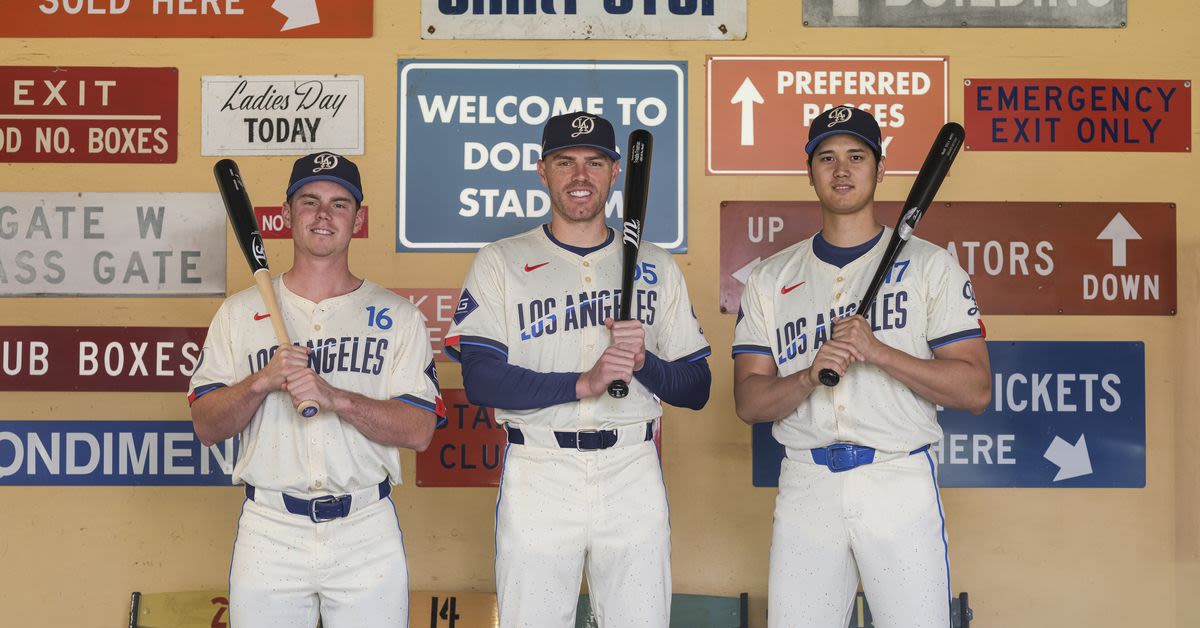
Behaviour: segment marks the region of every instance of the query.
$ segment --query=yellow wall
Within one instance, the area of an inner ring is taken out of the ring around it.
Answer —
[[[352,266],[381,284],[397,287],[458,287],[471,259],[467,254],[394,254],[396,63],[397,58],[669,59],[689,62],[689,253],[679,258],[713,349],[713,399],[702,413],[667,411],[663,456],[672,505],[675,587],[679,593],[752,594],[753,627],[763,626],[773,491],[750,486],[750,430],[734,417],[729,356],[733,318],[718,313],[718,213],[720,200],[812,200],[807,185],[797,178],[705,176],[705,54],[925,54],[950,56],[950,118],[962,119],[962,77],[1080,77],[1196,79],[1200,6],[1188,0],[1129,1],[1129,28],[1091,30],[805,29],[797,0],[751,0],[748,39],[739,42],[421,41],[418,0],[375,0],[375,37],[361,41],[0,39],[0,64],[12,65],[178,66],[180,73],[179,163],[137,166],[0,164],[0,187],[7,191],[212,191],[211,158],[199,157],[201,75],[365,74],[367,151],[360,160],[371,211],[370,239],[353,243]],[[1200,499],[1200,433],[1190,411],[1200,405],[1197,301],[1200,224],[1192,205],[1200,194],[1200,170],[1191,154],[965,153],[940,197],[947,200],[1141,201],[1178,202],[1179,315],[1174,317],[989,317],[989,334],[999,340],[1143,340],[1147,347],[1147,488],[1140,490],[946,490],[955,589],[971,592],[978,626],[1184,627],[1200,625]],[[130,590],[162,591],[224,587],[241,493],[229,488],[0,488],[0,626],[121,626]],[[396,495],[415,589],[492,590],[492,525],[495,489],[417,489],[413,482],[413,456],[405,454],[405,484]],[[135,325],[206,326],[218,299],[45,299],[0,299],[0,325]],[[182,391],[178,394],[66,394],[0,393],[0,419],[186,419],[188,412]],[[259,204],[266,204],[286,180],[291,158],[242,158]],[[231,240],[228,277],[230,293],[250,285]],[[882,185],[880,199],[901,200],[912,179],[898,176]],[[268,241],[273,267],[284,268],[291,255],[287,242]],[[461,386],[457,366],[441,366],[443,386]]]

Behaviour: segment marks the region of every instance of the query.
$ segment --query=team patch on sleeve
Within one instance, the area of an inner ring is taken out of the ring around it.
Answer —
[[[469,315],[479,307],[477,302],[465,287],[462,293],[456,310],[453,317],[454,323],[459,324]]]
[[[432,359],[424,372],[434,385],[436,390],[440,393],[440,385],[437,372],[435,367],[435,363]]]
[[[745,315],[743,308],[739,306],[735,323],[735,326],[741,322],[744,319]]]

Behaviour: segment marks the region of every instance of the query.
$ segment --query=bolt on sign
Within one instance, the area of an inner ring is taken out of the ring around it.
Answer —
[[[152,37],[321,38],[371,37],[373,28],[373,0],[5,0],[0,6],[0,37]]]
[[[1126,0],[804,0],[803,5],[803,25],[818,27],[923,27],[1050,28],[1120,28],[1126,26],[1127,16]]]
[[[259,230],[263,239],[292,239],[292,231],[290,227],[285,226],[283,215],[284,211],[281,206],[255,206],[254,211]],[[352,238],[368,238],[368,205],[361,205],[359,210],[364,215],[361,227],[352,233]]]
[[[723,40],[740,40],[746,37],[747,0],[606,0],[602,3],[594,0],[531,0],[500,2],[496,0],[422,0],[423,39],[564,39]]]
[[[178,110],[178,69],[172,68],[9,66],[0,66],[0,162],[49,163],[173,163],[177,162]],[[0,24],[13,24],[0,19]]]
[[[363,76],[337,76],[202,76],[202,154],[208,156],[271,155],[303,155],[321,151],[329,151],[345,155],[361,155],[364,151],[364,129]]]
[[[998,151],[1175,152],[1190,152],[1192,135],[1191,114],[1191,81],[1178,80],[1059,79],[964,79],[965,150]]]
[[[962,410],[941,410],[937,416],[944,435],[929,451],[938,466],[938,482],[941,487],[1090,488],[1144,488],[1146,479],[1146,423],[1145,348],[1143,342],[987,342],[993,375],[993,401],[979,417]],[[777,486],[784,447],[773,438],[769,422],[754,425],[752,439],[753,485]]]
[[[711,174],[806,174],[807,166],[804,148],[812,120],[822,112],[836,106],[851,106],[870,112],[880,124],[888,171],[894,174],[916,174],[938,132],[948,118],[947,57],[813,57],[791,56],[708,56],[707,149],[707,171]]]
[[[0,327],[0,391],[182,392],[188,388],[190,378],[198,361],[207,331],[203,328],[144,327],[9,327]]]
[[[1174,315],[1177,307],[1176,206],[1167,203],[934,202],[914,235],[948,249],[972,279],[973,289],[983,314]],[[721,203],[720,306],[722,313],[737,313],[746,279],[760,261],[814,234],[820,227],[820,205],[813,201],[777,202],[730,201]],[[886,200],[875,205],[880,222],[894,226],[904,204]]]
[[[400,288],[391,291],[409,300],[416,305],[423,315],[430,338],[434,359],[439,362],[453,362],[444,352],[444,337],[450,326],[459,302],[459,288]]]

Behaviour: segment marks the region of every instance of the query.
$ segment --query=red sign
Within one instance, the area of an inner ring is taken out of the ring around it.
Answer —
[[[129,163],[173,163],[177,161],[178,73],[177,68],[144,68],[0,66],[0,162]],[[0,23],[13,27],[14,23],[0,18]]]
[[[843,105],[864,109],[873,114],[881,126],[887,170],[894,174],[916,174],[937,132],[948,118],[946,57],[812,57],[790,56],[709,56],[708,61],[708,88],[707,171],[711,174],[803,174],[807,172],[805,146],[811,121],[824,110]]]
[[[291,239],[292,235],[291,229],[285,226],[283,220],[283,207],[277,206],[273,207],[255,207],[254,211],[262,239]],[[360,228],[352,234],[352,238],[368,238],[368,205],[362,205],[363,221]]]
[[[1176,314],[1176,211],[1173,203],[1138,203],[936,202],[917,228],[916,236],[948,249],[972,278],[977,299],[984,314],[1170,315]],[[720,306],[723,313],[737,313],[744,284],[754,266],[763,259],[815,233],[821,226],[819,203],[807,202],[723,202],[721,211]],[[876,205],[880,221],[894,226],[903,203],[879,201]]]
[[[189,385],[189,379],[199,358],[207,328],[133,327],[0,327],[0,391],[174,392],[185,394]]]
[[[453,315],[458,305],[459,289],[436,288],[432,289],[414,289],[392,289],[393,292],[410,300],[420,309],[425,318],[427,328],[429,333],[435,360],[441,362],[452,362],[443,350],[443,341],[452,321]]]
[[[0,37],[286,37],[290,38],[333,37],[368,37],[372,36],[373,0],[5,0],[0,6]]]
[[[448,419],[446,424],[437,429],[430,445],[424,452],[417,453],[416,482],[418,486],[436,487],[499,486],[504,450],[507,444],[506,431],[495,422],[492,409],[468,403],[463,389],[443,389],[442,395],[446,405]]]
[[[1172,80],[1065,79],[966,79],[964,96],[966,149],[1000,151],[1110,151],[1133,152],[1188,152],[1191,144],[1191,81]]]

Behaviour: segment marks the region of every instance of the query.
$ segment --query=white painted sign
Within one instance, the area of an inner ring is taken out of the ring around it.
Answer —
[[[803,18],[805,26],[828,27],[896,27],[1077,28],[1122,28],[1126,26],[1127,14],[1126,0],[803,0]]]
[[[324,150],[346,155],[364,154],[364,81],[361,75],[329,75],[322,76],[203,76],[202,101],[203,122],[202,137],[202,154],[206,156],[282,155],[303,155]]]
[[[610,39],[675,40],[744,40],[747,33],[747,0],[422,0],[422,39]]]
[[[198,296],[225,295],[226,255],[225,213],[217,193],[0,193],[0,296],[50,295],[55,296]]]

